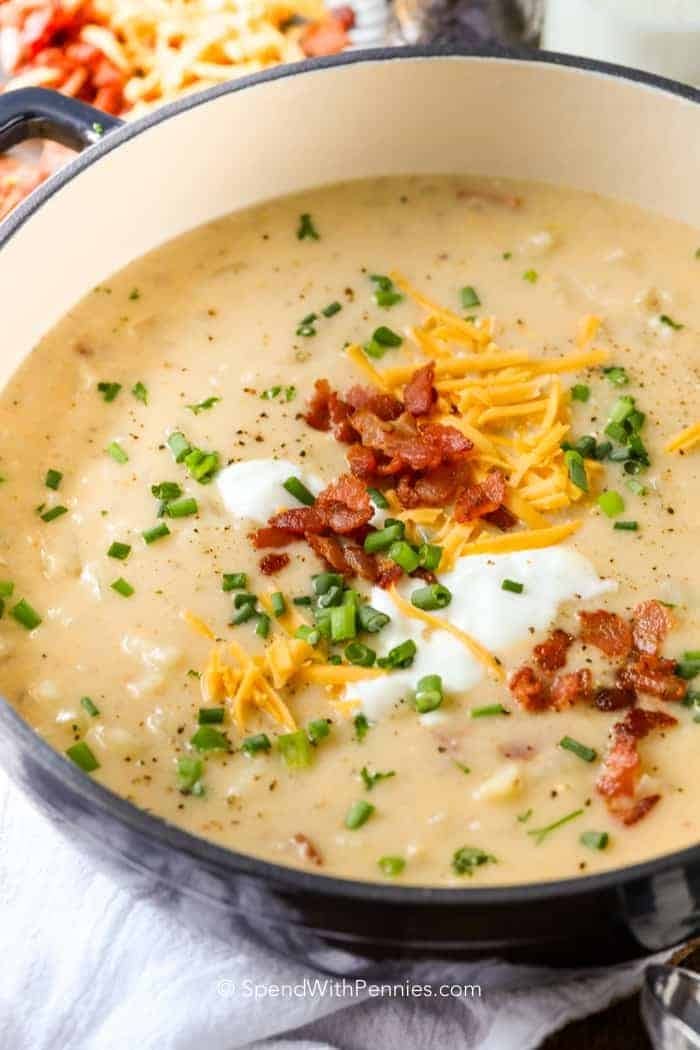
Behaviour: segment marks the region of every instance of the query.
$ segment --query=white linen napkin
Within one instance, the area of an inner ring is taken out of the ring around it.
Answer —
[[[638,986],[645,960],[603,971],[555,972],[541,968],[516,967],[492,960],[467,964],[413,964],[404,977],[435,987],[443,983],[481,984],[481,998],[378,997],[365,988],[344,996],[332,994],[328,979],[310,967],[277,956],[245,939],[229,944],[187,930],[146,897],[134,897],[92,866],[90,859],[72,848],[0,772],[0,1046],[12,1050],[190,1050],[193,1046],[221,1050],[256,1046],[257,1050],[365,1050],[368,1046],[414,1050],[443,1045],[469,1050],[534,1050],[547,1035],[570,1020],[601,1009],[616,998],[632,993]],[[302,994],[273,998],[268,992],[276,986],[303,984]]]

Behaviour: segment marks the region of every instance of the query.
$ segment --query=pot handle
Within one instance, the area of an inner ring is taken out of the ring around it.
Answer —
[[[24,88],[0,94],[0,153],[28,139],[41,138],[52,140],[73,149],[80,150],[99,141],[104,135],[122,125],[122,121],[87,104],[54,91],[40,88]]]

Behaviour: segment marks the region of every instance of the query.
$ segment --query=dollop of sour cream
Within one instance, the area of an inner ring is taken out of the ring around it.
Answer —
[[[316,496],[321,490],[324,484],[315,476],[301,471],[298,465],[283,459],[256,459],[229,465],[217,474],[217,484],[224,506],[234,519],[248,519],[263,523],[279,510],[298,503],[284,488],[283,483],[291,476],[296,476]]]
[[[506,663],[508,648],[529,639],[531,629],[544,630],[553,623],[560,605],[567,600],[588,600],[617,588],[616,581],[600,578],[591,562],[573,548],[562,546],[498,555],[469,556],[459,559],[452,571],[441,576],[440,580],[452,593],[451,605],[434,615],[446,619],[466,632]],[[487,672],[456,638],[443,630],[431,630],[421,622],[399,612],[387,591],[374,587],[369,599],[371,605],[390,616],[391,621],[377,638],[380,656],[409,638],[415,641],[418,651],[411,667],[382,677],[358,682],[346,687],[345,698],[359,701],[363,711],[370,720],[382,717],[415,689],[419,679],[428,674],[441,674],[445,693],[466,692],[478,684]],[[403,582],[398,589],[406,597],[423,583],[411,580]],[[516,594],[501,588],[505,579],[523,584],[523,593]]]

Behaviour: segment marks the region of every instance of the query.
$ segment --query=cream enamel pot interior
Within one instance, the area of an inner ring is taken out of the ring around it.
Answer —
[[[36,90],[0,96],[0,148],[41,133],[87,150],[39,190],[0,227],[0,281],[4,338],[0,377],[3,384],[37,341],[84,293],[131,260],[196,225],[263,200],[347,178],[410,173],[476,173],[550,181],[621,198],[700,228],[700,94],[692,89],[611,67],[548,56],[466,55],[399,50],[359,53],[271,71],[182,101],[126,126],[77,103]],[[700,912],[700,846],[608,874],[540,885],[454,890],[368,885],[281,868],[207,843],[138,810],[75,770],[2,703],[0,707],[0,755],[5,769],[75,843],[185,918],[232,939],[242,930],[335,972],[354,973],[371,969],[370,961],[421,954],[450,957],[489,953],[554,962],[606,961],[674,943],[697,929]]]

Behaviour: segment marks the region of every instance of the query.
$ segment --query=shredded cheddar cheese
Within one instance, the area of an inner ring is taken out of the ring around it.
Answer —
[[[700,442],[700,420],[684,429],[668,442],[665,447],[665,451],[670,452],[681,452],[688,451]]]

